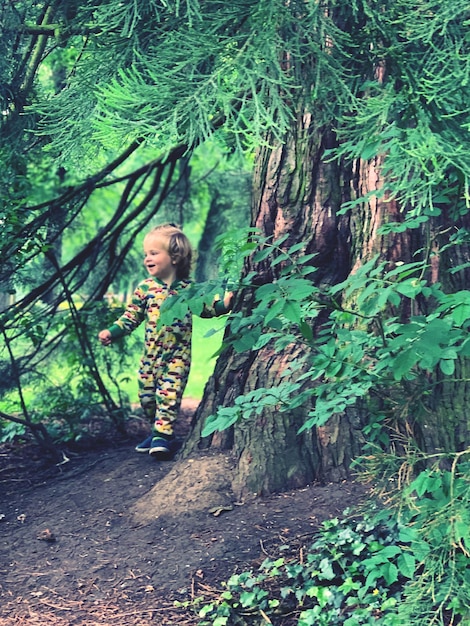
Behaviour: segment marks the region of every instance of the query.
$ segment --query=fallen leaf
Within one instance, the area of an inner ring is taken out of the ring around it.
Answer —
[[[229,505],[227,506],[220,506],[209,509],[209,513],[213,514],[214,516],[218,516],[225,511],[231,511],[233,510],[233,506]]]

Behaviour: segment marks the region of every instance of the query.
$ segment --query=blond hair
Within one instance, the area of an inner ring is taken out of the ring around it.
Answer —
[[[167,223],[156,226],[147,235],[152,235],[156,234],[168,240],[168,252],[175,265],[176,271],[176,277],[179,279],[185,279],[189,278],[191,268],[193,253],[192,247],[187,237],[177,225],[172,223]]]

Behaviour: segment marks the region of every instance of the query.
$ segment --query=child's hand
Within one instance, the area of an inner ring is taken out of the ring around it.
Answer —
[[[231,310],[233,305],[234,295],[234,293],[230,291],[231,292],[226,292],[224,296],[224,305],[227,310]]]
[[[99,341],[100,341],[102,345],[107,346],[111,344],[112,342],[112,338],[111,334],[109,330],[106,329],[101,331],[98,335]]]

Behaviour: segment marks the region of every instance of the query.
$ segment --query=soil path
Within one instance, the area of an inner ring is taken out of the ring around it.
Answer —
[[[135,432],[130,440],[73,455],[63,466],[46,467],[32,447],[2,447],[0,453],[0,626],[145,626],[150,625],[195,626],[199,621],[191,611],[175,608],[174,600],[187,601],[202,589],[206,592],[216,588],[233,573],[255,567],[268,555],[275,557],[279,545],[306,546],[323,519],[336,516],[363,497],[364,488],[353,483],[313,485],[301,490],[229,505],[223,484],[210,483],[215,467],[228,461],[221,454],[204,454],[190,461],[155,462],[149,456],[135,453],[132,446],[141,438]],[[151,490],[158,483],[162,489]]]

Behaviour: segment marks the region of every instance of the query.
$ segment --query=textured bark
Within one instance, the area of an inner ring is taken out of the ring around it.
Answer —
[[[381,188],[380,161],[358,162],[349,167],[325,161],[324,152],[333,145],[334,137],[329,130],[316,128],[311,116],[301,117],[288,142],[273,150],[263,149],[258,156],[254,180],[252,224],[275,239],[287,233],[289,237],[285,248],[299,241],[307,242],[306,253],[316,253],[312,263],[316,270],[310,277],[317,285],[331,285],[343,280],[374,255],[391,262],[417,260],[416,251],[430,249],[430,227],[385,235],[378,235],[378,229],[384,222],[399,221],[404,217],[394,201],[372,198],[346,215],[338,216],[338,210],[343,202]],[[299,346],[294,345],[278,354],[269,345],[257,352],[238,354],[229,348],[220,357],[195,417],[194,427],[182,453],[187,456],[202,446],[232,451],[236,465],[236,476],[233,486],[236,496],[242,498],[252,494],[265,494],[303,486],[313,481],[338,481],[348,476],[351,460],[360,453],[364,442],[362,431],[368,416],[357,406],[340,416],[334,415],[323,427],[298,435],[297,430],[304,422],[309,406],[287,413],[266,409],[256,418],[237,424],[229,430],[216,434],[208,441],[201,441],[200,432],[205,418],[216,411],[217,406],[231,406],[237,396],[256,388],[273,386],[292,360],[308,356],[299,352]],[[434,395],[423,409],[424,416],[411,416],[405,424],[425,450],[456,449],[468,444],[468,423],[461,416],[468,399],[467,385],[460,383],[435,386]],[[245,272],[257,271],[257,283],[272,281],[275,276],[267,261],[255,267],[247,262]],[[236,310],[251,310],[253,294],[248,291],[238,295]],[[400,313],[403,318],[420,312],[415,301]],[[434,258],[429,280],[437,280],[441,273]],[[324,320],[319,316],[314,332],[318,330]],[[435,242],[436,250],[447,242]]]
[[[462,451],[470,446],[470,415],[468,409],[470,398],[470,360],[466,358],[459,358],[456,363],[456,368],[453,376],[444,379],[439,370],[433,373],[433,388],[428,401],[423,400],[424,410],[417,425],[419,429],[419,442],[426,451]],[[448,247],[451,236],[460,228],[464,231],[470,232],[470,217],[468,213],[455,222],[445,212],[431,224],[427,232],[431,254],[430,260],[431,268],[429,280],[433,282],[440,282],[446,292],[453,293],[468,289],[470,284],[470,247],[466,242]],[[451,271],[457,267],[463,268],[456,272]]]
[[[338,480],[347,476],[350,461],[360,450],[360,421],[358,414],[330,424],[318,432],[314,430],[298,435],[298,430],[305,420],[308,406],[284,413],[274,410],[265,410],[255,419],[245,421],[226,431],[214,435],[210,441],[200,441],[200,432],[205,418],[216,410],[216,406],[230,406],[237,396],[259,387],[269,387],[278,382],[280,375],[293,359],[304,359],[307,367],[307,356],[297,344],[278,354],[269,345],[257,352],[238,354],[229,348],[219,359],[215,371],[206,388],[203,399],[195,417],[194,429],[184,449],[184,456],[201,447],[231,449],[237,464],[237,474],[233,487],[236,495],[241,498],[251,494],[265,494],[303,486],[315,480]],[[287,233],[286,248],[299,241],[307,241],[307,253],[315,253],[313,281],[330,284],[343,280],[351,269],[349,217],[336,215],[341,203],[350,198],[353,172],[324,161],[323,154],[332,144],[333,136],[330,132],[315,128],[312,118],[306,115],[300,119],[288,142],[276,149],[263,148],[258,155],[254,181],[252,225],[276,239]],[[244,272],[257,271],[257,283],[272,281],[275,276],[267,261],[255,267],[249,261]],[[236,309],[251,310],[253,294],[248,291],[238,295]]]
[[[430,403],[423,414],[419,424],[423,448],[428,451],[462,451],[470,447],[470,419],[468,409],[470,401],[470,392],[468,359],[464,362],[460,360],[455,373],[455,380],[443,382],[436,387]]]

